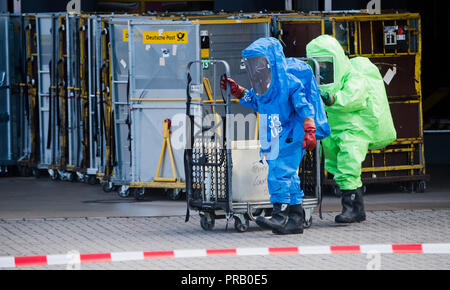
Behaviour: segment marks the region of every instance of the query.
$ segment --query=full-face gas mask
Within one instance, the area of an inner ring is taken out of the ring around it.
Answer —
[[[266,57],[252,57],[244,60],[249,77],[251,85],[256,95],[259,96],[263,95],[267,92],[270,87],[271,83],[271,70],[270,65]]]
[[[320,73],[319,71],[320,79],[320,85],[329,85],[334,84],[335,80],[334,59],[334,57],[330,56],[326,56],[322,57],[314,57],[314,59],[318,62]]]

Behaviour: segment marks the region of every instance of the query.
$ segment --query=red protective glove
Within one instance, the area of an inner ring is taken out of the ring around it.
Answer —
[[[224,90],[226,90],[226,82],[227,80],[230,85],[230,89],[231,95],[237,98],[242,98],[245,94],[245,88],[242,87],[237,84],[233,79],[229,78],[225,79],[225,77],[223,77],[221,81],[221,88]]]
[[[315,138],[316,127],[314,123],[315,122],[305,122],[303,127],[305,132],[305,134],[303,140],[303,149],[310,150],[314,150],[316,146],[316,136]]]

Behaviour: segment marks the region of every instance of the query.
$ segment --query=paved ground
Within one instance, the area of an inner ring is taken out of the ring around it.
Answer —
[[[187,249],[212,249],[227,248],[311,246],[382,244],[450,243],[450,181],[448,177],[449,167],[432,174],[432,180],[426,194],[401,193],[396,187],[370,187],[365,199],[368,212],[368,222],[347,226],[339,226],[334,223],[335,212],[340,210],[339,199],[327,195],[324,201],[324,219],[320,220],[315,212],[313,227],[300,236],[275,236],[270,232],[261,230],[252,222],[247,233],[236,233],[231,221],[227,232],[225,220],[217,220],[215,230],[207,233],[200,228],[198,215],[194,212],[189,223],[184,223],[185,201],[170,201],[161,193],[149,193],[143,202],[136,202],[132,199],[121,199],[114,193],[104,193],[100,187],[77,183],[53,182],[45,178],[0,178],[0,256],[21,256],[63,254],[73,251],[84,253],[144,251]],[[365,269],[374,259],[362,254],[349,255],[215,257],[171,259],[81,265],[82,269],[293,269]],[[409,254],[383,254],[379,264],[382,269],[450,269],[450,255]],[[65,269],[65,266],[46,266],[38,269]]]
[[[116,192],[105,193],[99,185],[95,186],[79,183],[74,183],[59,181],[53,182],[46,178],[35,179],[34,177],[0,178],[0,218],[7,219],[36,218],[66,218],[89,217],[151,217],[184,215],[186,211],[186,201],[170,201],[162,191],[152,191],[148,190],[143,201],[137,201],[133,198],[120,198]],[[426,193],[422,194],[416,193],[406,193],[401,191],[398,186],[369,186],[365,198],[367,210],[393,210],[416,209],[450,209],[450,179],[442,177],[433,179]],[[326,195],[323,202],[323,211],[328,212],[335,212],[341,209],[340,200],[334,196]]]
[[[0,256],[13,256],[59,254],[65,254],[71,251],[82,253],[171,250],[180,249],[212,249],[246,247],[282,247],[295,246],[388,244],[431,243],[450,243],[450,210],[406,210],[402,211],[386,211],[368,212],[368,222],[346,226],[335,225],[333,213],[325,213],[323,221],[315,217],[314,225],[302,235],[290,236],[275,236],[270,232],[260,230],[253,222],[248,233],[237,233],[231,224],[225,232],[225,220],[217,221],[215,231],[204,232],[200,227],[198,216],[193,216],[190,222],[185,223],[183,217],[137,218],[90,218],[15,220],[0,220]],[[279,256],[219,257],[174,259],[82,265],[82,269],[241,269],[365,269],[373,257],[361,254],[353,255]],[[380,265],[381,269],[450,269],[450,255],[402,254],[381,255]],[[48,266],[39,268],[52,269],[65,269],[65,266]]]

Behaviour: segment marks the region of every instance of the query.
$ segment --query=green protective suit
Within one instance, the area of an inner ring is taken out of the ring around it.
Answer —
[[[362,186],[361,177],[361,165],[364,160],[369,149],[380,149],[385,147],[396,139],[396,134],[382,77],[378,69],[369,59],[361,57],[350,59],[346,56],[343,49],[336,39],[328,35],[322,35],[311,41],[307,46],[307,56],[314,58],[319,61],[332,60],[333,64],[328,66],[328,75],[320,75],[329,82],[319,86],[320,90],[333,95],[335,99],[335,103],[326,108],[328,119],[331,129],[331,135],[322,141],[325,157],[325,167],[328,172],[332,173],[341,190],[353,190]]]

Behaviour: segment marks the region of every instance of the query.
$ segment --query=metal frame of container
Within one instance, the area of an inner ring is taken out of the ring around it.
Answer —
[[[128,89],[128,70],[120,71],[120,62],[115,59],[120,58],[125,65],[121,65],[126,69],[128,62],[128,43],[119,39],[124,37],[123,31],[128,28],[128,23],[126,19],[117,19],[111,18],[107,23],[103,21],[104,29],[108,28],[104,32],[102,41],[103,45],[110,45],[110,55],[106,57],[106,50],[104,53],[105,68],[110,71],[104,72],[111,76],[109,85],[111,94],[111,104],[112,122],[109,124],[113,127],[114,137],[110,136],[110,142],[114,140],[114,152],[109,152],[116,157],[113,164],[108,181],[115,186],[122,186],[118,193],[124,195],[128,189],[128,186],[131,179],[128,172],[130,167],[129,159],[122,157],[131,154],[124,151],[129,134],[129,131],[127,123],[128,113],[127,93]],[[121,113],[127,118],[121,120]],[[116,33],[119,33],[118,37],[116,37]],[[106,42],[108,37],[109,43]]]
[[[81,79],[80,71],[81,67],[80,60],[82,56],[80,44],[81,43],[80,36],[82,32],[80,28],[80,24],[81,18],[77,15],[69,15],[66,15],[66,55],[67,85],[67,135],[68,151],[67,160],[65,168],[68,172],[72,180],[74,171],[78,171],[81,166],[82,168],[82,134],[83,130],[82,117],[82,108],[80,100],[84,97],[81,91],[80,77]]]
[[[185,185],[178,176],[182,175],[174,168],[182,159],[183,154],[175,150],[175,154],[171,149],[170,142],[161,137],[163,144],[168,146],[170,160],[173,178],[159,177],[168,175],[170,171],[162,163],[160,158],[158,163],[157,150],[147,150],[151,143],[160,148],[158,136],[163,132],[164,137],[168,133],[160,130],[163,120],[184,112],[184,105],[180,107],[180,100],[184,100],[185,94],[184,77],[180,79],[182,83],[176,83],[174,88],[174,82],[164,82],[164,78],[176,73],[176,67],[184,66],[194,54],[199,52],[199,37],[198,26],[186,21],[178,21],[156,20],[144,21],[140,19],[128,20],[127,30],[129,34],[128,40],[135,39],[135,41],[127,41],[129,54],[127,61],[123,58],[119,61],[125,70],[128,62],[129,76],[126,82],[129,95],[125,100],[128,107],[127,123],[129,131],[129,153],[130,160],[129,183],[131,191],[137,199],[143,195],[145,188],[152,187],[178,189],[185,188]],[[181,31],[186,34],[186,41],[179,44],[143,44],[144,29],[155,31]],[[157,59],[159,58],[159,74],[154,74],[151,69],[158,70]],[[171,50],[170,54],[163,51],[167,47]],[[165,154],[164,148],[160,156]],[[151,93],[150,99],[146,96]],[[139,57],[139,63],[135,61]],[[165,53],[164,57],[160,53]],[[120,142],[119,138],[115,139]]]
[[[89,107],[88,111],[89,119],[89,165],[86,172],[89,175],[95,175],[98,177],[102,177],[105,171],[105,154],[106,150],[105,119],[105,104],[101,87],[103,83],[102,76],[102,18],[98,16],[89,16],[87,20],[88,46],[88,76],[89,82],[88,86],[89,90]]]
[[[114,169],[122,164],[117,164],[115,144],[114,105],[112,100],[113,90],[115,82],[112,82],[112,76],[116,73],[116,69],[112,65],[112,51],[115,47],[112,42],[110,31],[110,23],[117,21],[125,21],[130,18],[141,18],[152,19],[155,17],[140,17],[136,15],[123,14],[113,15],[107,14],[105,15],[82,15],[86,22],[88,39],[86,52],[87,62],[85,65],[88,69],[87,71],[88,81],[87,89],[88,109],[87,113],[89,118],[85,121],[89,123],[88,142],[89,145],[88,154],[85,158],[89,162],[87,167],[84,172],[91,184],[95,182],[94,178],[99,179],[104,191],[109,192],[113,190],[116,185],[122,185],[126,186],[126,183],[122,184],[121,180],[120,169]]]
[[[320,34],[330,34],[341,40],[345,50],[350,50],[350,57],[361,56],[370,58],[377,65],[379,61],[394,62],[389,64],[392,68],[402,58],[408,57],[413,59],[414,65],[409,69],[402,69],[413,74],[406,81],[413,83],[415,92],[402,95],[394,95],[387,89],[391,109],[397,105],[402,107],[398,110],[407,110],[418,117],[417,124],[406,123],[398,124],[400,115],[393,112],[394,123],[399,127],[413,127],[417,129],[417,136],[401,136],[386,148],[381,150],[369,150],[366,160],[362,166],[362,179],[364,184],[378,183],[405,182],[409,183],[410,189],[422,192],[426,189],[426,181],[430,178],[426,174],[425,167],[423,133],[421,80],[420,76],[422,43],[420,14],[410,13],[371,15],[360,14],[350,15],[335,14],[330,15],[288,16],[280,16],[276,18],[276,30],[280,33],[279,38],[286,38],[286,31],[282,30],[284,24],[309,24],[314,23],[320,26]],[[384,48],[383,41],[377,33],[383,33],[385,25],[396,25],[401,22],[409,27],[408,32],[409,45],[407,50],[398,50],[388,51]],[[395,164],[389,164],[389,159],[395,155],[404,154],[404,160]],[[325,178],[325,185],[335,185],[333,180]],[[383,47],[382,51],[377,51],[377,46],[380,47],[380,42]],[[370,30],[370,33],[361,33],[362,29]],[[410,106],[416,106],[415,110]],[[381,24],[382,28],[376,27]]]
[[[207,58],[212,60],[220,58],[231,62],[234,70],[239,71],[241,62],[241,51],[252,42],[260,37],[266,37],[270,35],[270,18],[266,18],[260,19],[229,19],[195,20],[191,21],[193,25],[199,25],[199,29],[197,37],[199,41],[196,53],[200,57],[204,52],[200,45],[200,39],[206,31],[210,32],[209,37],[211,37],[211,46],[207,53]],[[143,194],[145,188],[163,188],[169,191],[170,198],[177,198],[181,192],[185,190],[185,183],[183,179],[178,177],[184,175],[182,164],[182,153],[173,155],[171,150],[168,155],[173,158],[169,166],[164,167],[164,152],[152,152],[153,157],[147,158],[142,158],[142,154],[135,153],[135,147],[132,147],[132,165],[133,169],[130,187],[133,191],[134,195],[138,197]],[[146,106],[151,109],[162,108],[164,105],[174,109],[181,114],[185,109],[178,105],[185,101],[185,94],[180,92],[178,95],[170,95],[165,94],[166,98],[162,98],[158,96],[143,97],[135,98],[131,93],[130,103],[139,102],[141,107]],[[147,172],[151,172],[152,177],[148,176],[144,177],[137,173],[137,167],[139,167],[139,162],[145,162],[149,167]],[[159,122],[152,120],[154,129],[159,131],[156,135],[162,134],[160,139],[159,136],[155,142],[164,144],[164,128],[158,129]],[[219,80],[215,79],[210,82],[208,78],[207,83],[214,85],[210,88],[212,94],[216,93],[220,90],[219,85]],[[248,80],[245,70],[236,74],[237,80],[247,84]],[[239,32],[243,32],[239,35],[246,35],[248,38],[240,38],[239,42],[233,42],[232,36]],[[136,131],[131,131],[131,143],[136,145]],[[237,105],[232,106],[238,106],[243,113],[253,113],[241,106]],[[131,119],[131,129],[136,123]],[[135,108],[131,108],[133,115],[136,112]],[[168,178],[163,178],[159,175],[166,176],[173,176]],[[250,123],[250,127],[256,126],[256,120],[253,125]],[[131,73],[131,80],[133,77],[133,73]],[[195,56],[191,55],[190,60]],[[162,118],[160,123],[163,125]],[[130,53],[130,57],[134,56]],[[207,102],[211,100],[204,100]],[[138,126],[145,126],[141,124]]]
[[[4,14],[0,16],[1,25],[0,30],[1,47],[2,54],[0,57],[0,131],[3,135],[0,139],[0,173],[8,173],[8,168],[12,169],[19,157],[21,141],[22,113],[21,106],[23,105],[18,89],[21,82],[21,69],[22,54],[21,46],[22,42],[21,23],[21,17],[16,15]]]
[[[38,80],[36,26],[36,19],[34,14],[23,14],[23,49],[24,65],[24,77],[20,86],[24,104],[23,108],[25,113],[22,121],[23,125],[22,132],[23,140],[22,144],[21,155],[17,163],[19,170],[19,174],[27,176],[30,170],[34,176],[39,176],[39,171],[37,167],[40,157],[40,143],[38,102]]]
[[[68,96],[67,100],[68,114],[68,149],[67,164],[65,168],[73,177],[75,173],[80,181],[86,181],[91,184],[95,184],[97,170],[92,168],[91,149],[91,135],[93,130],[91,116],[92,111],[91,108],[92,104],[90,96],[91,90],[91,86],[94,87],[91,81],[91,66],[90,60],[91,56],[89,15],[66,15],[67,47],[67,86]]]
[[[51,97],[52,93],[50,87],[55,85],[51,83],[50,76],[54,61],[53,56],[54,47],[52,30],[54,30],[54,22],[53,15],[49,14],[36,14],[36,38],[37,48],[38,78],[38,103],[39,125],[39,142],[40,158],[36,168],[41,169],[48,169],[53,162],[54,157],[51,149],[54,147],[53,142],[49,142],[48,138],[49,134],[49,127],[54,125],[49,125],[50,116],[52,115],[50,111],[52,99]],[[45,58],[49,62],[44,62],[43,56],[44,56],[42,44],[43,46],[44,28],[47,42],[46,49]],[[47,148],[49,143],[52,148]],[[47,22],[45,27],[43,23]],[[52,137],[50,141],[54,141]]]

